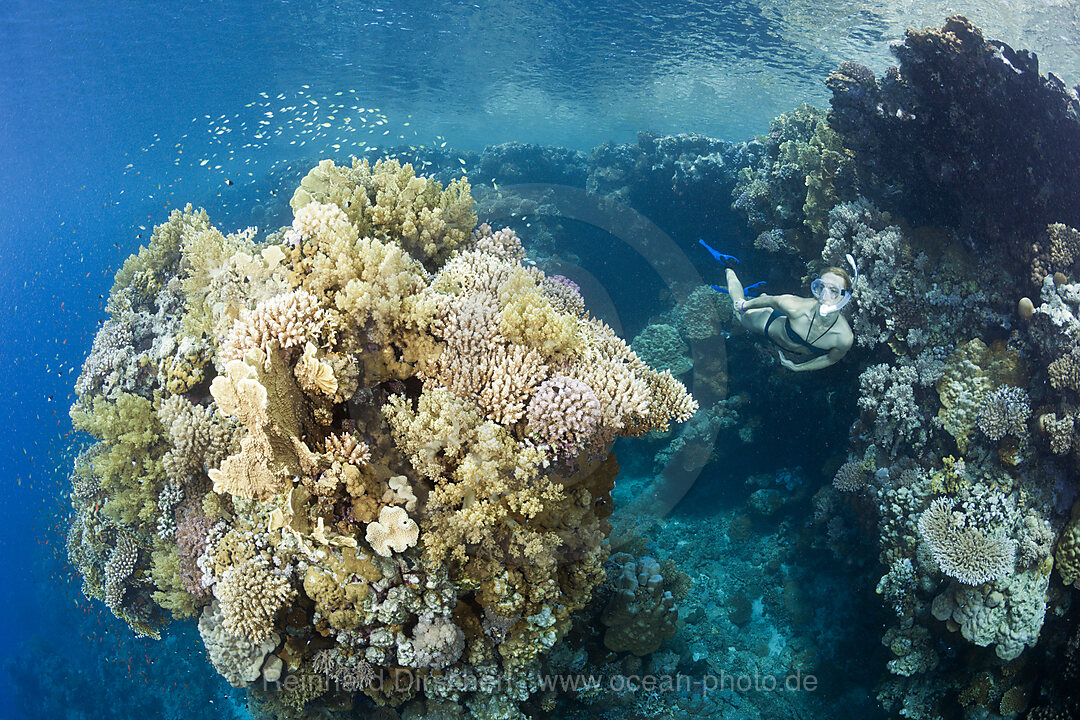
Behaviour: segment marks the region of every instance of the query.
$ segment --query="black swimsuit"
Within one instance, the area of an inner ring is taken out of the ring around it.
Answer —
[[[788,350],[771,337],[769,333],[769,328],[773,321],[779,318],[784,318],[784,327],[788,337],[792,343],[799,345],[805,348],[813,355],[817,357],[823,356],[828,354],[831,350],[820,348],[811,343],[806,339],[799,336],[793,331],[787,321],[787,316],[775,310],[773,310],[765,325],[765,333],[769,340],[782,350]],[[832,324],[816,339],[819,339],[829,332],[839,319],[839,314]],[[809,335],[810,329],[808,328],[807,335]],[[817,314],[815,310],[815,319]]]

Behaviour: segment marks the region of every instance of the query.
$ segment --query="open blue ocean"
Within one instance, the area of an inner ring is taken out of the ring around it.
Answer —
[[[649,2],[252,0],[6,0],[0,4],[0,341],[2,448],[0,719],[295,720],[996,719],[1080,718],[1080,4],[1065,1],[911,2],[759,0]]]

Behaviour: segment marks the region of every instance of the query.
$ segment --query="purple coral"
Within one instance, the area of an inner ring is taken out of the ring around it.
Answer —
[[[178,547],[178,557],[181,581],[186,591],[200,599],[209,599],[210,591],[201,582],[202,573],[197,564],[198,558],[205,551],[208,535],[213,523],[205,514],[196,500],[187,500],[178,507],[176,515],[177,519],[175,537]]]

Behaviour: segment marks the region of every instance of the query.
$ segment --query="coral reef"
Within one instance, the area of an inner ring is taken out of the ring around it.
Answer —
[[[1080,194],[1080,178],[1073,170],[1080,160],[1080,99],[1054,74],[1042,77],[1035,54],[984,38],[980,30],[964,17],[954,16],[940,28],[908,29],[904,41],[891,47],[900,64],[880,78],[863,66],[846,62],[828,78],[832,107],[829,122],[852,152],[863,186],[874,187],[914,224],[944,224],[955,228],[986,251],[1012,254],[1015,260],[1023,259],[1024,243],[1008,242],[1014,238],[1032,238],[1050,223],[1080,224],[1080,207],[1071,199]]]
[[[853,199],[855,175],[852,161],[821,109],[804,105],[794,111],[780,115],[771,122],[768,134],[760,140],[762,149],[754,163],[740,171],[738,183],[732,192],[733,208],[745,213],[750,227],[760,237],[755,245],[764,250],[785,250],[812,257],[818,254],[829,232],[829,213],[840,201]]]
[[[610,446],[617,437],[644,435],[690,419],[698,405],[667,368],[653,368],[605,324],[589,316],[575,285],[530,265],[515,232],[476,226],[468,184],[462,179],[445,187],[391,160],[340,167],[326,160],[308,174],[293,197],[294,223],[260,241],[251,230],[225,237],[198,211],[175,212],[119,273],[104,323],[78,382],[72,421],[96,440],[79,455],[72,473],[74,516],[68,539],[69,556],[84,577],[84,589],[142,634],[157,634],[167,612],[178,618],[195,616],[212,665],[234,687],[283,682],[280,694],[251,690],[261,713],[282,717],[337,712],[358,692],[385,706],[440,704],[472,717],[522,717],[518,706],[537,691],[541,664],[603,582],[616,462]],[[627,605],[612,614],[631,635],[650,625],[661,640],[675,630],[672,597],[660,590],[656,609],[641,615]],[[391,680],[404,670],[448,679],[423,690],[399,687]],[[657,593],[653,570],[644,571],[643,594]],[[494,695],[452,679],[493,682]]]

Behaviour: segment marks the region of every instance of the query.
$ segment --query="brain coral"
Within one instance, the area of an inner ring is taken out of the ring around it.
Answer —
[[[252,231],[225,236],[200,211],[175,211],[117,276],[109,311],[78,384],[72,420],[94,438],[75,461],[68,553],[85,580],[84,589],[142,634],[155,635],[170,611],[178,617],[200,612],[199,629],[212,665],[232,684],[351,677],[334,691],[251,692],[253,702],[272,717],[344,717],[359,693],[412,714],[429,702],[452,706],[454,717],[521,717],[518,706],[536,692],[541,663],[603,581],[612,487],[618,467],[610,448],[615,437],[646,434],[692,417],[698,405],[670,372],[654,370],[605,324],[589,317],[575,287],[530,265],[514,232],[476,228],[468,184],[462,179],[444,187],[393,160],[339,167],[326,160],[308,174],[293,197],[293,224],[259,240]],[[370,685],[371,678],[396,676],[403,668],[486,682],[497,691]],[[663,636],[673,625],[672,601],[657,589],[651,570],[641,582]],[[199,365],[182,383],[156,369]]]

